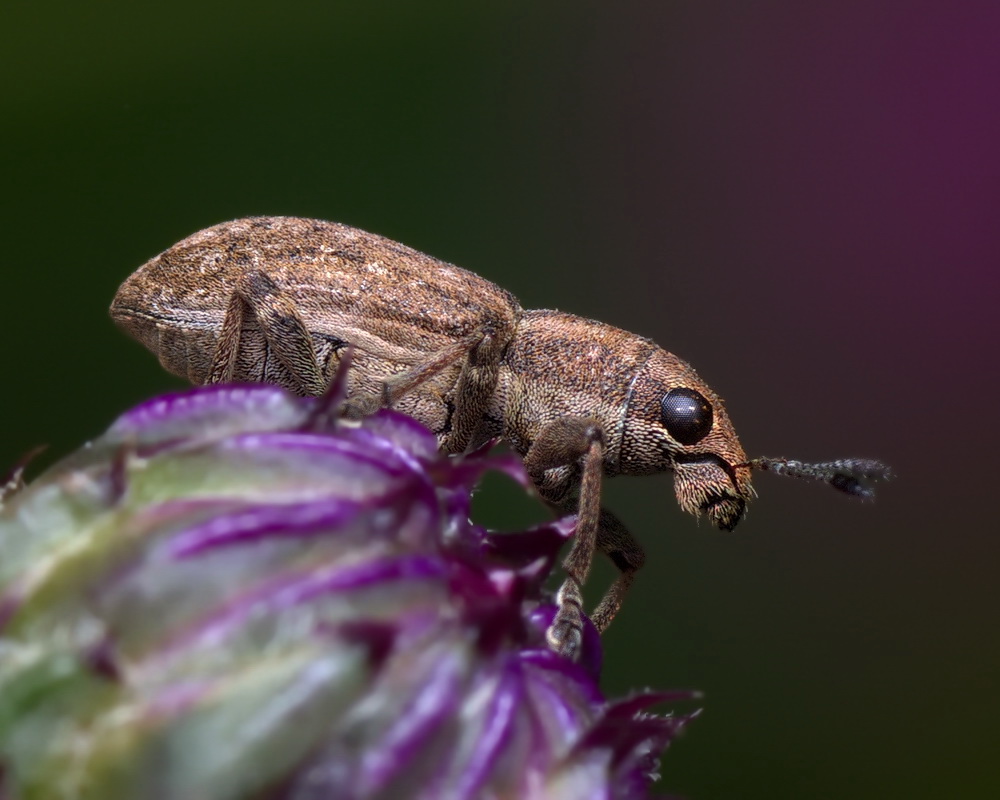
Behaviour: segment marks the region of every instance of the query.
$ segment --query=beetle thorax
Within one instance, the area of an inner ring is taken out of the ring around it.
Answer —
[[[504,360],[493,414],[504,420],[503,437],[523,456],[543,426],[553,420],[566,415],[592,417],[599,421],[606,437],[605,473],[616,475],[621,452],[626,410],[630,389],[638,372],[655,346],[648,340],[609,325],[558,311],[537,310],[524,313]]]

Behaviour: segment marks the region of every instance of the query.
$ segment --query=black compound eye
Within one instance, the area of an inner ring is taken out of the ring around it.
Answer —
[[[695,444],[706,436],[712,428],[713,420],[713,412],[712,407],[705,397],[695,390],[684,388],[675,388],[666,394],[662,401],[662,421],[667,431],[673,439],[684,445]]]

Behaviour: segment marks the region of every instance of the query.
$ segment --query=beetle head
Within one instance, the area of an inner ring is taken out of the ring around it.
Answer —
[[[646,474],[667,470],[673,470],[676,496],[682,509],[697,516],[703,513],[720,529],[732,530],[743,516],[747,502],[752,496],[751,469],[721,400],[686,362],[661,349],[656,349],[634,379],[627,406],[619,469],[624,474]]]
[[[873,483],[889,479],[893,474],[888,466],[878,460],[853,458],[817,463],[808,463],[782,458],[761,457],[748,461],[737,437],[721,400],[697,375],[690,365],[672,354],[657,348],[635,377],[626,406],[619,470],[623,474],[646,474],[667,470],[674,471],[676,497],[682,509],[695,515],[706,514],[715,525],[724,530],[733,530],[744,514],[747,503],[755,493],[751,484],[751,470],[770,471],[798,478],[824,482],[841,492],[863,499],[874,498]]]

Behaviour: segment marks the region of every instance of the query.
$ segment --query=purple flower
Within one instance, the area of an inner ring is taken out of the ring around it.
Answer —
[[[491,533],[469,522],[470,491],[486,470],[500,470],[529,486],[516,458],[478,453],[461,459],[439,456],[434,436],[409,418],[385,410],[357,424],[336,419],[330,399],[301,400],[272,387],[199,388],[147,402],[120,417],[105,434],[3,501],[0,517],[0,797],[7,798],[558,798],[645,798],[663,750],[691,716],[653,716],[650,705],[691,695],[645,693],[608,702],[597,687],[601,644],[591,628],[579,664],[548,651],[543,634],[555,611],[543,586],[573,525],[568,519],[518,533]]]

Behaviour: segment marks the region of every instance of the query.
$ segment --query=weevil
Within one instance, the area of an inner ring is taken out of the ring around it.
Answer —
[[[419,420],[436,434],[442,452],[458,454],[499,437],[519,453],[540,496],[554,509],[578,512],[576,533],[564,565],[566,576],[556,596],[558,611],[547,633],[550,647],[573,658],[579,650],[583,623],[583,589],[595,548],[610,558],[620,573],[589,617],[600,632],[613,620],[644,558],[643,549],[620,520],[599,504],[602,478],[671,471],[680,508],[730,531],[738,524],[752,495],[751,471],[761,469],[822,480],[851,495],[871,496],[870,481],[889,476],[881,462],[854,458],[817,465],[770,458],[747,459],[721,399],[686,362],[647,339],[604,323],[553,310],[524,310],[511,293],[472,273],[385,238],[343,224],[292,217],[255,217],[227,222],[195,233],[144,264],[121,285],[109,310],[114,321],[153,352],[167,370],[196,384],[239,381],[274,383],[301,395],[322,395],[349,348],[353,354],[344,415],[357,418],[388,405]]]

